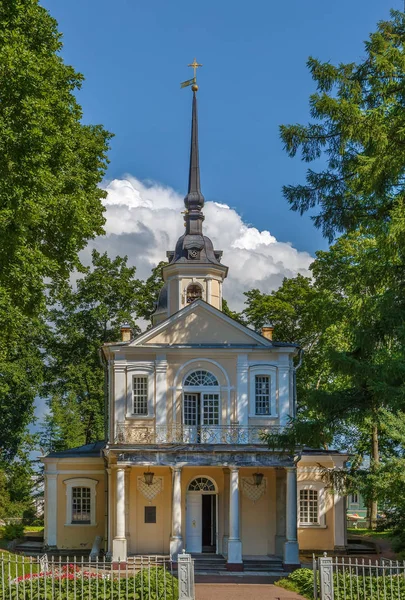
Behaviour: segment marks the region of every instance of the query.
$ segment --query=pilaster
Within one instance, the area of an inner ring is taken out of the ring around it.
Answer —
[[[237,357],[237,382],[236,415],[239,426],[248,426],[248,354],[239,354]]]
[[[156,426],[162,426],[167,424],[167,364],[166,355],[162,354],[157,356],[155,363],[156,375]]]

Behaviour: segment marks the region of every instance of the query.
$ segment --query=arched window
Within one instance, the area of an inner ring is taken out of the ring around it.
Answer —
[[[193,492],[210,492],[215,493],[216,491],[214,483],[209,479],[205,477],[197,477],[190,483],[188,487],[188,491]]]
[[[219,385],[218,381],[215,376],[211,373],[205,370],[196,370],[187,376],[184,382],[184,386],[217,386]]]
[[[187,288],[187,293],[186,295],[187,303],[190,303],[198,299],[202,299],[202,291],[203,291],[201,286],[197,284],[190,284]]]

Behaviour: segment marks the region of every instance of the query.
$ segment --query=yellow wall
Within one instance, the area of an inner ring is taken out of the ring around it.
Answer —
[[[168,326],[145,343],[146,345],[151,344],[170,344],[193,343],[204,343],[208,344],[223,343],[241,343],[252,344],[252,338],[233,325],[225,322],[214,314],[209,314],[203,307],[197,307],[196,312],[191,312]],[[201,318],[201,312],[204,312],[204,319]]]
[[[63,473],[58,473],[57,478],[57,547],[60,549],[91,549],[96,536],[100,536],[104,537],[105,529],[105,476],[104,472],[96,473],[95,470],[103,470],[103,461],[95,458],[93,462],[83,463],[64,462],[63,460],[58,460],[58,470],[63,470]],[[96,487],[96,525],[71,525],[67,524],[67,505],[66,485],[62,482],[74,478],[82,478],[84,477],[99,481]]]
[[[334,526],[334,507],[333,494],[325,488],[324,492],[325,504],[325,527],[298,527],[298,538],[300,549],[305,550],[320,550],[325,551],[334,549],[334,541],[335,537]],[[334,468],[335,464],[331,461],[325,461],[319,460],[317,463],[303,462],[298,463],[297,478],[297,482],[321,482],[323,485],[319,464],[323,467]]]
[[[266,493],[255,503],[250,499],[244,495],[242,489],[240,490],[241,512],[241,523],[242,521],[241,535],[243,555],[261,555],[274,554],[275,548],[275,542],[276,524],[275,520],[276,508],[276,484],[275,471],[272,469],[264,469],[260,469],[266,479]],[[251,478],[253,469],[240,469],[240,478],[245,477]]]

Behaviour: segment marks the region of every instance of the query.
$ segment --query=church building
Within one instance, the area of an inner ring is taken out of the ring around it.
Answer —
[[[242,571],[247,557],[279,557],[288,569],[299,565],[299,548],[310,550],[342,550],[345,545],[345,499],[326,490],[319,467],[342,468],[346,457],[336,452],[310,451],[294,456],[269,449],[262,434],[281,431],[295,413],[295,373],[300,351],[299,345],[273,340],[271,325],[258,332],[244,326],[222,312],[222,286],[229,270],[222,261],[222,251],[214,248],[212,241],[204,234],[204,200],[200,185],[197,109],[197,85],[193,82],[191,142],[188,192],[185,198],[185,232],[167,254],[168,263],[163,269],[164,282],[153,317],[153,327],[134,338],[128,325],[121,326],[121,340],[102,346],[106,385],[106,439],[94,444],[50,454],[42,459],[45,465],[45,547],[54,551],[90,550],[96,538],[103,540],[102,547],[113,561],[125,561],[132,555],[169,555],[175,560],[183,549],[194,554],[222,554],[230,571]]]

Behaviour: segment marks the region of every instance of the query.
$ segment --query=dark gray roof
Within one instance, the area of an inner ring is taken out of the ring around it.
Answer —
[[[174,253],[173,252],[169,252],[170,264],[177,263],[207,263],[220,264],[220,260],[222,256],[222,251],[216,251],[214,250],[212,241],[207,236],[192,234],[184,234],[177,241]],[[198,258],[190,258],[189,253],[190,250],[195,250],[198,254]]]
[[[106,441],[99,441],[91,444],[88,444],[73,448],[62,451],[49,453],[46,457],[53,458],[72,458],[87,457],[91,458],[96,457],[101,457],[101,453],[106,445]]]
[[[155,315],[161,313],[165,313],[167,312],[168,300],[168,285],[169,284],[165,283],[160,290],[158,300],[156,304],[155,310],[153,314]]]

